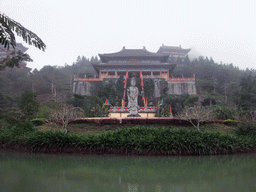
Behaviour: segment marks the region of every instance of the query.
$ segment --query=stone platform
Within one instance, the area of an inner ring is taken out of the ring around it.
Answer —
[[[128,114],[129,116],[129,112],[127,108],[128,107],[121,108],[123,107],[113,107],[112,109],[112,106],[109,110],[109,117],[112,118],[126,118]],[[152,107],[149,107],[145,108],[143,107],[139,109],[139,113],[138,113],[141,117],[142,118],[154,118],[155,116],[156,108]]]

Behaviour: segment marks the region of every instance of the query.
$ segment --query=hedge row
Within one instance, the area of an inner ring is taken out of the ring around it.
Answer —
[[[79,135],[48,131],[43,132],[27,128],[23,131],[17,131],[18,128],[7,129],[0,132],[0,146],[10,146],[21,147],[28,151],[41,152],[58,152],[81,153],[117,154],[159,155],[199,155],[218,154],[250,151],[255,148],[256,137],[250,137],[230,135],[225,135],[218,133],[214,133],[183,129],[161,127],[163,128],[155,128],[143,126],[135,127],[113,130],[115,131],[108,131],[95,135]]]

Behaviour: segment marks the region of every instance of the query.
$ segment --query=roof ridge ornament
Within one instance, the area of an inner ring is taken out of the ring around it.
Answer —
[[[125,50],[125,46],[123,46],[123,50]]]

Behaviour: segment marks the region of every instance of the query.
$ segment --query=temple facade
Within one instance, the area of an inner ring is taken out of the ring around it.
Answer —
[[[174,78],[171,74],[177,64],[169,61],[170,54],[176,55],[178,53],[179,56],[185,57],[189,50],[190,49],[185,50],[180,47],[176,47],[176,49],[173,47],[162,46],[156,53],[147,51],[145,47],[142,49],[126,49],[125,47],[120,51],[115,53],[103,54],[99,54],[101,62],[99,63],[94,63],[93,66],[98,74],[98,78],[89,79],[87,78],[75,78],[73,85],[73,93],[84,95],[92,95],[92,88],[91,84],[96,81],[101,82],[107,81],[111,79],[117,79],[121,77],[125,77],[125,79],[129,79],[135,76],[138,80],[138,87],[142,86],[143,79],[153,79],[155,84],[154,97],[157,98],[161,97],[160,90],[160,84],[163,79],[168,83],[168,95],[180,95],[186,93],[190,95],[197,95],[195,84],[195,77],[187,78]]]

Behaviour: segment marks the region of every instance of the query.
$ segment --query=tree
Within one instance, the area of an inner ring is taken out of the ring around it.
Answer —
[[[14,33],[14,30],[17,35],[22,37],[24,41],[30,45],[32,45],[40,49],[45,50],[46,46],[44,43],[36,34],[22,26],[21,24],[13,20],[5,15],[0,13],[0,45],[1,45],[5,46],[3,47],[9,49],[10,45],[13,47],[14,51],[13,51],[9,54],[7,54],[4,58],[0,58],[0,70],[3,70],[6,66],[9,67],[13,68],[14,66],[19,67],[20,60],[21,61],[32,61],[28,54],[24,54],[20,51],[16,51],[15,49],[16,45],[16,41]]]
[[[28,54],[24,53],[22,53],[19,49],[18,51],[14,50],[9,54],[8,54],[5,56],[0,58],[0,63],[3,63],[1,64],[0,65],[0,71],[4,69],[5,67],[9,67],[11,68],[16,67],[20,67],[20,62],[23,61],[33,61]]]
[[[179,117],[188,121],[199,131],[200,131],[200,124],[204,121],[211,120],[215,119],[215,116],[212,110],[206,107],[200,106],[201,105],[197,105],[193,107],[185,107],[183,111],[179,114]]]
[[[36,98],[34,93],[30,91],[27,90],[22,93],[18,100],[18,106],[21,111],[25,116],[26,120],[28,120],[32,118],[33,116],[34,115],[39,111],[40,103]]]
[[[61,123],[62,125],[61,131],[65,133],[67,133],[68,132],[67,127],[68,123],[73,120],[79,117],[79,113],[84,112],[81,109],[81,108],[76,107],[76,108],[71,105],[68,105],[64,103],[59,103],[53,110],[52,116],[53,116],[56,121],[56,123]]]
[[[240,83],[241,89],[240,93],[237,93],[238,97],[237,102],[238,105],[241,109],[249,111],[253,111],[256,110],[256,77],[253,73],[255,72],[251,70],[249,73],[245,74]]]
[[[36,34],[22,26],[21,24],[17,22],[5,15],[0,13],[0,43],[9,49],[10,44],[14,49],[16,45],[16,43],[15,36],[13,32],[15,31],[15,33],[19,36],[23,38],[23,42],[24,41],[30,45],[32,45],[40,49],[45,50],[46,46],[44,43]]]
[[[97,92],[96,95],[104,101],[105,101],[107,98],[110,103],[110,104],[119,106],[121,105],[121,101],[124,93],[124,87],[123,78],[122,76],[118,79],[112,79],[106,82],[104,82],[103,86],[100,87]]]
[[[147,99],[148,97],[148,101],[149,100],[153,99],[155,87],[155,84],[153,79],[151,79],[147,78],[149,79],[144,79],[144,94]]]
[[[189,96],[188,94],[181,94],[183,95],[173,96],[171,97],[167,96],[163,98],[163,102],[165,106],[166,103],[169,107],[171,104],[172,110],[172,114],[175,116],[181,111],[183,110],[185,106],[194,106],[194,104],[198,101],[198,97]]]

